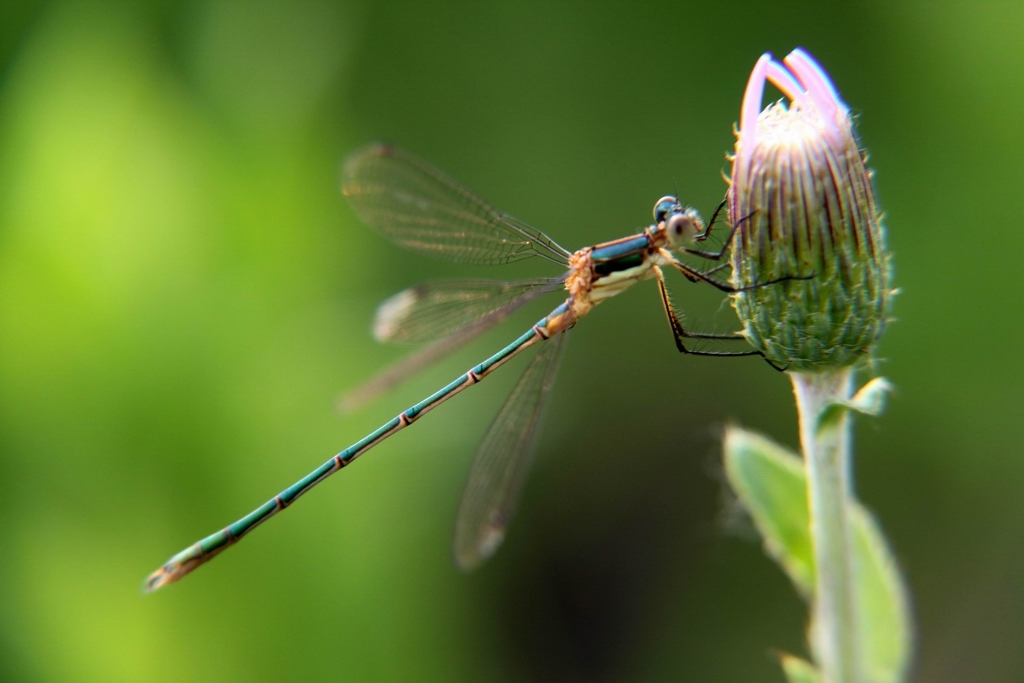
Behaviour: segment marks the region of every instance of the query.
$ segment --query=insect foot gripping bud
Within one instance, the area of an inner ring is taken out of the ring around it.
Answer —
[[[890,304],[889,257],[884,245],[870,171],[865,167],[865,156],[854,137],[851,116],[825,72],[804,50],[796,49],[780,64],[765,53],[752,70],[743,100],[728,197],[731,220],[739,226],[732,250],[733,286],[747,288],[733,295],[733,305],[744,326],[744,335],[776,368],[814,373],[852,365],[867,354],[885,327]],[[760,108],[766,78],[790,99]],[[774,286],[748,287],[789,277],[795,278]]]

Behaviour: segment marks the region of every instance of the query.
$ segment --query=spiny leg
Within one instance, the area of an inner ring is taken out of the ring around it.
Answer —
[[[703,241],[708,238],[715,223],[722,210],[728,202],[728,197],[725,197],[720,203],[712,215],[711,218],[703,232],[695,235],[695,241]]]
[[[707,283],[724,292],[735,293],[759,288],[792,280],[804,280],[811,279],[815,275],[801,276],[785,276],[768,281],[740,287],[735,287],[711,277],[709,273],[717,272],[719,268],[712,269],[708,274],[679,261],[666,249],[659,249],[660,254],[677,270],[693,282],[699,280]]]
[[[708,270],[700,271],[704,276],[710,276],[723,270],[730,267],[730,263],[723,263]],[[687,273],[682,274],[690,281],[695,283],[699,281],[698,277],[693,276]]]
[[[671,302],[663,274],[660,268],[656,266],[652,269],[658,284],[660,296],[674,336],[677,348],[682,353],[709,356],[739,356],[762,355],[759,351],[753,349],[744,351],[704,351],[687,348],[683,339],[710,339],[735,341],[746,339],[741,335],[721,335],[686,332]]]
[[[816,275],[792,275],[738,289],[734,288],[726,288],[718,280],[708,279],[712,275],[730,266],[727,262],[705,271],[700,271],[671,259],[676,268],[692,282],[705,281],[723,291],[730,292],[744,291],[789,280],[804,280],[811,279]],[[704,259],[718,261],[724,257],[741,225],[755,214],[755,210],[740,219],[732,226],[728,236],[719,251],[706,251],[683,247],[681,251]],[[728,199],[724,199],[717,207],[705,231],[695,237],[696,241],[702,241],[709,237],[711,230]]]
[[[742,224],[755,214],[752,212],[739,220],[731,226],[729,234],[719,251],[708,251],[693,249],[684,247],[681,249],[687,253],[706,259],[718,261],[723,258],[728,250],[735,235]],[[724,199],[716,209],[705,231],[695,236],[696,241],[701,242],[709,237],[713,226],[719,214],[726,204],[728,200]]]
[[[708,270],[702,271],[704,275],[710,276],[723,270],[730,267],[731,264],[727,263],[722,263]]]
[[[688,333],[683,327],[671,303],[661,268],[655,267],[654,270],[663,304],[673,332],[677,347],[680,352],[693,355],[716,356],[760,356],[774,369],[779,372],[785,372],[789,366],[779,366],[764,355],[761,351],[753,349],[745,351],[723,352],[704,351],[687,349],[683,341],[684,338],[729,340],[746,340],[743,335],[719,335],[699,333]]]
[[[814,273],[807,275],[783,275],[779,278],[761,283],[736,287],[712,278],[712,274],[726,267],[725,263],[707,271],[699,270],[678,260],[666,249],[658,250],[673,267],[684,275],[692,283],[699,281],[707,283],[716,289],[731,294],[753,290],[794,280],[810,280],[814,278]]]

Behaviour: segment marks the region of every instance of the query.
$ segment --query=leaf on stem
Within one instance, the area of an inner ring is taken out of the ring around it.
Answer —
[[[731,487],[750,514],[763,539],[767,553],[780,564],[804,598],[813,596],[815,576],[809,522],[805,472],[799,456],[759,434],[730,425],[726,431],[724,444],[726,473]],[[856,563],[856,580],[863,652],[866,660],[864,669],[871,683],[897,683],[903,679],[912,649],[912,637],[907,595],[893,556],[877,523],[868,511],[857,502],[851,511]],[[888,387],[884,380],[874,380],[849,402],[854,405],[864,393],[863,406],[876,405]],[[793,678],[787,668],[790,683],[812,679]]]
[[[838,421],[850,410],[870,416],[878,416],[883,411],[886,397],[893,391],[893,386],[885,378],[877,377],[866,383],[849,401],[829,404],[821,413],[818,418],[817,429],[819,433],[837,425]]]
[[[758,434],[730,425],[726,430],[724,443],[726,472],[730,485],[752,518],[764,541],[766,552],[781,565],[801,595],[808,600],[813,594],[815,573],[813,551],[809,530],[809,516],[802,462],[781,446]]]
[[[781,653],[780,658],[781,664],[786,676],[788,683],[822,683],[822,679],[819,671],[810,663],[798,657],[785,653]]]

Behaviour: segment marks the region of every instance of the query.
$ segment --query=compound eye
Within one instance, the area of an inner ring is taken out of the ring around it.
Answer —
[[[669,218],[667,226],[670,239],[674,242],[688,240],[696,234],[696,226],[691,216],[686,213],[679,213],[673,215]]]
[[[664,196],[655,203],[653,213],[656,224],[661,224],[671,212],[679,206],[678,199],[673,196]]]

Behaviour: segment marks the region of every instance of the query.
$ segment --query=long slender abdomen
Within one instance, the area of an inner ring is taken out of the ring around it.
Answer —
[[[448,399],[480,381],[494,370],[527,348],[571,327],[574,321],[567,302],[562,304],[515,341],[427,398],[404,411],[376,430],[329,460],[300,480],[233,524],[203,539],[174,556],[145,580],[144,587],[145,592],[151,592],[180,579],[238,541],[259,525],[290,505],[302,495],[376,445],[413,422]]]

